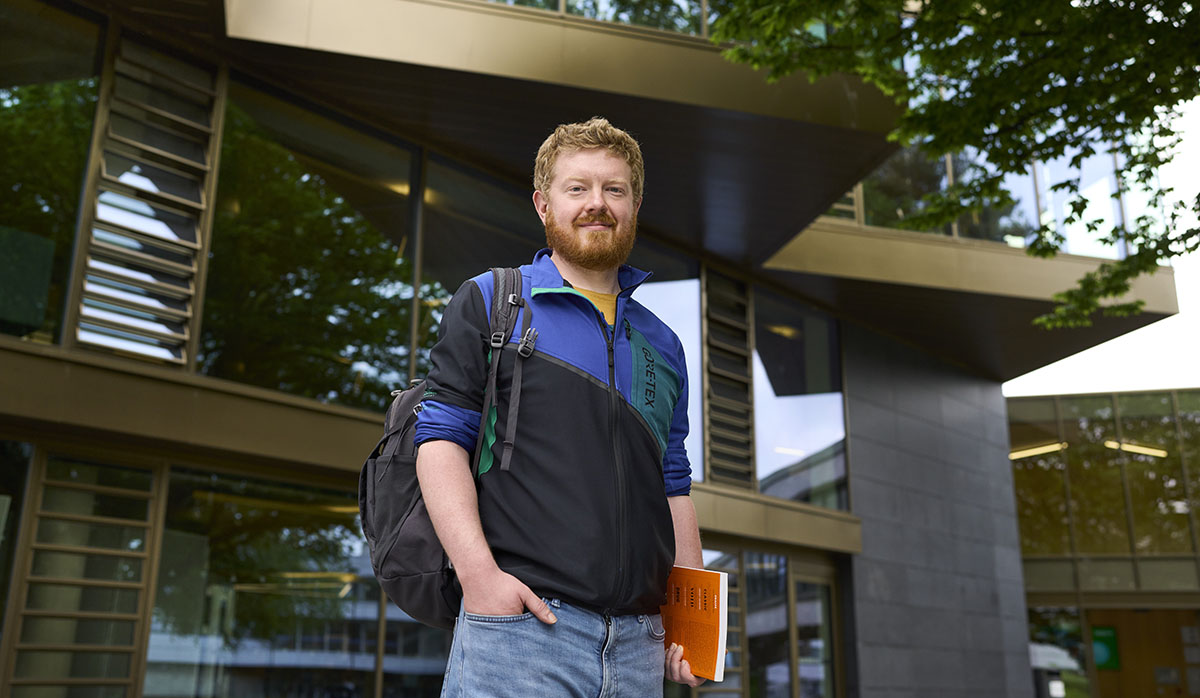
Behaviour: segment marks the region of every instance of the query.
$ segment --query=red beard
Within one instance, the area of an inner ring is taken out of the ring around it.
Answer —
[[[618,226],[615,220],[607,213],[591,216],[583,216],[572,222],[572,230],[565,230],[557,224],[552,209],[548,209],[545,220],[546,243],[556,255],[573,265],[594,271],[604,271],[618,267],[626,261],[636,240],[636,213],[626,225]],[[591,223],[602,223],[611,226],[610,230],[596,231],[581,230],[577,227]]]

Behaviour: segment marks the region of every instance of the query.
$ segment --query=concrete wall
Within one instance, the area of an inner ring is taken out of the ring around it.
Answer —
[[[846,323],[843,332],[848,413],[850,492],[853,512],[863,519],[863,552],[848,561],[850,596],[842,608],[848,631],[848,696],[871,698],[1027,697],[1034,694],[1028,656],[1023,582],[1008,444],[1006,408],[999,384],[940,362],[918,350]]]

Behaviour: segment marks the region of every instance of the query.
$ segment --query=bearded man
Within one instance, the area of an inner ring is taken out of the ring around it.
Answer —
[[[649,274],[624,264],[634,244],[644,176],[639,143],[601,117],[560,126],[542,143],[535,162],[533,204],[545,227],[548,247],[522,268],[521,314],[529,313],[538,334],[533,352],[523,359],[518,410],[510,394],[521,331],[502,350],[495,398],[498,405],[479,436],[489,358],[490,308],[494,282],[489,272],[464,282],[445,309],[416,431],[418,479],[431,518],[464,593],[442,691],[442,697],[617,696],[640,698],[662,695],[663,677],[692,686],[698,685],[678,647],[664,648],[660,609],[671,564],[703,567],[696,515],[690,499],[690,467],[685,449],[687,389],[683,349],[675,333],[631,296]],[[477,479],[472,478],[470,458],[477,442],[482,444]],[[519,415],[510,435],[510,406]]]

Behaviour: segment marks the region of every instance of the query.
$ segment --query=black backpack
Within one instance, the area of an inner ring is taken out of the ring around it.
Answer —
[[[429,626],[452,629],[461,604],[461,589],[449,561],[436,535],[420,491],[416,474],[415,421],[426,391],[426,380],[421,380],[404,390],[393,391],[394,399],[386,413],[384,435],[367,458],[360,473],[359,500],[362,528],[369,546],[372,568],[384,592],[398,607],[414,619]],[[524,306],[520,270],[493,268],[494,289],[490,325],[493,331],[489,339],[491,357],[478,440],[471,460],[472,477],[477,477],[486,419],[495,400],[497,371],[502,350],[512,336],[518,308]],[[518,408],[523,360],[532,353],[538,330],[530,328],[532,310],[526,306],[513,377],[501,469],[508,471]]]

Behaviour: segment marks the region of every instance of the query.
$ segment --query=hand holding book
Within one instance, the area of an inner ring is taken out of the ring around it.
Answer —
[[[667,580],[668,600],[661,610],[666,636],[664,642],[667,647],[667,677],[678,682],[699,685],[671,675],[674,670],[680,678],[686,678],[684,670],[693,675],[719,681],[723,680],[726,648],[728,581],[726,573],[676,565]]]

